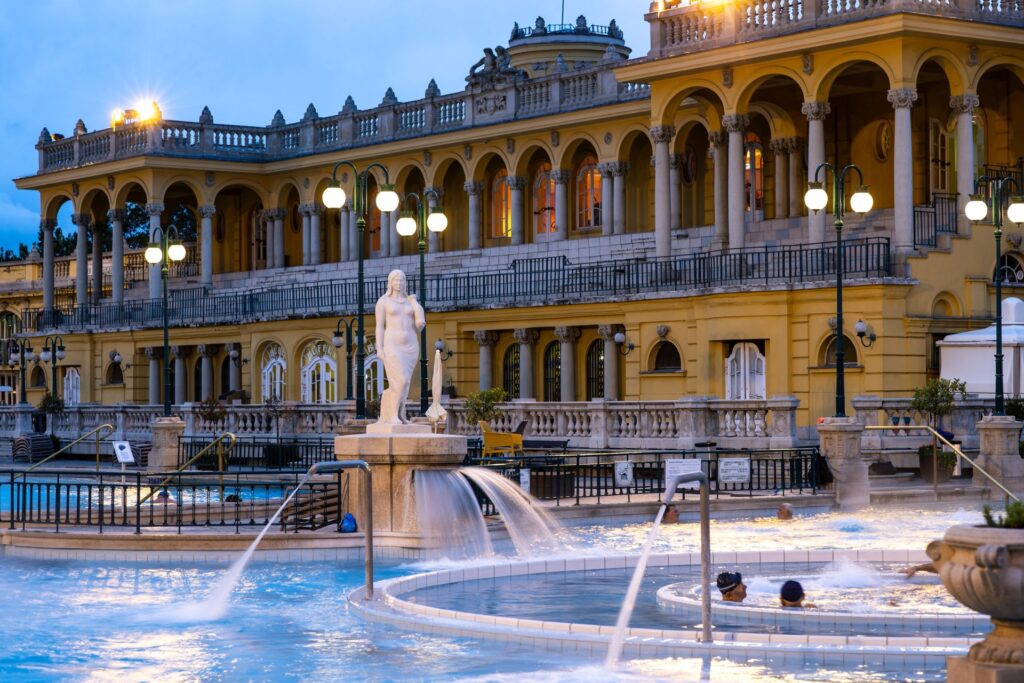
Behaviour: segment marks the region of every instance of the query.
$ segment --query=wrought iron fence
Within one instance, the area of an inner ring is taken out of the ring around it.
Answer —
[[[305,472],[315,463],[335,460],[333,438],[286,438],[282,439],[237,437],[224,465],[226,470],[257,471],[294,471]],[[178,467],[182,466],[211,444],[214,436],[180,436],[178,443]],[[219,464],[217,452],[209,452],[193,464],[196,470],[218,470]]]

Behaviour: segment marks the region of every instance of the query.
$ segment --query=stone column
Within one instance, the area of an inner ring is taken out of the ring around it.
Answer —
[[[788,154],[786,148],[786,140],[779,138],[770,140],[769,147],[773,154],[774,166],[773,178],[774,184],[774,218],[788,218],[789,206],[789,199],[787,189],[787,182],[788,178],[787,169]]]
[[[494,346],[498,338],[497,332],[488,330],[478,330],[474,332],[474,338],[479,345],[479,390],[484,391],[491,388],[493,383],[493,362]]]
[[[55,289],[54,267],[55,263],[53,233],[57,223],[54,219],[42,218],[39,223],[43,231],[43,307],[45,311],[52,311],[54,307]]]
[[[311,203],[310,208],[310,264],[315,266],[322,262],[322,229],[321,224],[324,207],[316,203]]]
[[[205,400],[214,396],[214,383],[213,364],[212,360],[218,350],[218,346],[206,344],[202,344],[196,347],[201,359],[201,399]]]
[[[626,234],[626,187],[629,168],[628,162],[615,162],[612,166],[614,181],[614,198],[613,202],[614,220],[613,233],[617,235]]]
[[[598,170],[601,175],[602,184],[601,199],[601,217],[602,235],[606,236],[614,234],[614,192],[612,164],[608,163],[603,163],[598,165]]]
[[[980,441],[979,454],[977,464],[1009,490],[1019,495],[1024,489],[1024,458],[1019,457],[1018,442],[1022,423],[1017,421],[1011,416],[998,416],[990,415],[984,417],[976,425]],[[996,500],[1002,499],[1006,496],[1002,491],[993,485],[979,472],[973,472],[973,485],[977,487],[988,487],[990,498]]]
[[[655,251],[657,257],[667,257],[671,255],[670,179],[669,158],[669,146],[675,134],[675,127],[662,125],[650,129],[650,133],[654,143],[655,175]]]
[[[213,218],[216,212],[216,208],[213,204],[200,206],[199,211],[201,218],[201,232],[200,236],[201,242],[200,252],[201,270],[201,285],[205,287],[212,287],[213,282]]]
[[[580,330],[575,327],[560,326],[555,328],[555,336],[560,344],[560,401],[565,402],[571,402],[576,400],[576,356],[575,351],[576,343],[580,336]]]
[[[818,427],[821,453],[827,461],[834,479],[836,501],[842,511],[865,507],[870,504],[868,464],[861,456],[861,438],[864,428],[855,417],[825,417]]]
[[[722,118],[723,126],[728,133],[728,227],[729,247],[733,249],[742,248],[745,244],[745,215],[746,193],[744,187],[744,142],[743,135],[749,121],[746,115],[729,115]]]
[[[918,97],[917,91],[912,88],[889,89],[887,98],[895,110],[895,118],[893,148],[894,170],[894,203],[895,245],[897,249],[913,249],[913,164],[911,108]]]
[[[260,217],[264,224],[265,260],[265,269],[274,268],[274,243],[273,210],[268,209],[263,211]]]
[[[111,209],[107,215],[112,231],[111,270],[112,302],[119,303],[123,301],[124,279],[124,250],[123,227],[126,212],[122,209]]]
[[[309,265],[311,262],[311,243],[310,220],[309,207],[306,203],[299,206],[302,223],[301,231],[302,243],[302,265]]]
[[[91,218],[89,213],[72,214],[72,219],[77,227],[76,256],[76,304],[81,306],[87,303],[88,278],[87,249],[87,233]]]
[[[523,193],[526,183],[525,177],[519,176],[508,176],[507,181],[510,188],[511,206],[511,243],[514,245],[519,245],[524,243],[524,198]]]
[[[390,256],[391,249],[390,245],[392,236],[391,225],[391,217],[390,213],[381,212],[380,219],[379,247],[374,256],[378,258],[386,257]]]
[[[174,356],[174,372],[175,384],[174,401],[176,405],[181,405],[188,402],[187,381],[188,375],[186,363],[186,358],[191,352],[191,348],[183,346],[175,346],[170,348]]]
[[[227,346],[227,350],[229,354],[233,351],[238,351],[238,358],[232,358],[230,362],[229,371],[229,385],[228,390],[232,392],[237,392],[241,390],[241,371],[242,361],[241,354],[242,350],[240,344],[235,343]]]
[[[786,139],[786,149],[788,153],[789,188],[789,217],[796,217],[802,216],[804,212],[803,196],[804,188],[801,181],[802,173],[802,146],[800,138],[795,137]]]
[[[530,328],[516,328],[514,332],[514,338],[520,347],[520,384],[518,400],[535,400],[533,376],[533,347],[539,336],[538,330]]]
[[[158,242],[161,232],[161,215],[165,208],[163,203],[155,202],[151,202],[146,205],[146,209],[149,216],[150,226],[150,242]],[[149,299],[157,299],[161,297],[161,282],[160,278],[161,264],[152,264],[149,270]]]
[[[483,191],[483,184],[478,181],[469,181],[464,184],[464,189],[468,196],[468,249],[480,249],[482,242],[481,235],[482,231],[481,222],[481,195]]]
[[[340,261],[346,261],[353,260],[354,256],[352,243],[350,241],[350,232],[349,223],[351,216],[351,212],[347,204],[341,207],[339,211],[339,224]]]
[[[619,349],[614,339],[616,329],[614,325],[598,325],[598,334],[604,343],[604,399],[610,401],[619,400],[619,373],[618,369],[619,355]]]
[[[94,221],[90,225],[90,230],[92,238],[92,295],[91,299],[93,303],[99,303],[102,297],[103,287],[102,246],[102,237],[100,224]]]
[[[274,242],[275,268],[281,268],[285,267],[285,251],[284,220],[286,213],[284,208],[273,209]]]
[[[969,228],[970,221],[965,216],[964,209],[974,190],[974,178],[975,168],[972,112],[981,105],[977,94],[967,93],[963,95],[950,97],[950,108],[957,114],[957,131],[956,135],[957,163],[956,167],[958,200],[958,221],[961,232],[966,232]]]
[[[556,229],[555,236],[555,240],[564,240],[568,238],[569,216],[568,198],[567,185],[570,179],[570,172],[563,170],[552,170],[551,177],[555,184],[555,225]]]
[[[683,156],[677,154],[673,154],[669,157],[670,215],[670,229],[675,230],[681,228],[681,175],[680,171],[684,160]]]
[[[396,228],[397,222],[400,217],[399,211],[397,210],[390,212],[390,221],[389,221],[391,232],[392,232],[390,242],[390,256],[395,257],[401,256],[401,236],[398,235]]]
[[[712,150],[714,170],[713,187],[715,238],[721,243],[725,243],[728,239],[728,135],[723,129],[709,133],[709,142]]]
[[[162,403],[160,388],[160,381],[161,367],[160,360],[163,350],[159,347],[146,347],[145,352],[149,360],[148,395],[148,401],[149,405],[158,405]]]
[[[440,251],[440,233],[428,230],[427,233],[427,248],[429,253],[435,253]],[[427,216],[438,204],[438,199],[431,195],[427,195]],[[443,196],[443,188],[439,187],[425,188],[424,193],[428,191],[433,191],[439,198]]]
[[[824,119],[830,112],[830,106],[829,102],[807,101],[802,104],[801,110],[808,120],[807,151],[807,181],[814,181],[817,168],[825,161]],[[813,243],[820,243],[825,241],[825,223],[827,211],[823,210],[816,213],[808,211],[808,242]],[[819,178],[827,183],[829,179],[824,174]]]

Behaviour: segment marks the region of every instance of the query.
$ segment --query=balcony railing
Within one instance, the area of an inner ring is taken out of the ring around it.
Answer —
[[[783,286],[795,283],[828,282],[835,276],[836,246],[831,243],[711,251],[664,259],[633,259],[574,264],[564,257],[518,260],[502,270],[431,273],[426,276],[426,303],[431,310],[456,310],[492,306],[536,305],[648,294],[660,295],[728,286]],[[295,317],[313,317],[355,312],[357,280],[349,279],[211,294],[201,287],[172,292],[167,318],[172,326],[193,326]],[[51,311],[28,310],[23,317],[25,331],[33,333],[56,329],[70,331],[157,327],[162,325],[162,300],[137,300],[132,301],[59,307]],[[843,241],[845,272],[848,278],[883,278],[893,275],[889,239],[877,237]],[[370,277],[364,282],[364,298],[373,302],[386,288],[386,277]],[[416,278],[410,278],[410,289],[422,298]]]
[[[913,219],[914,241],[915,247],[937,247],[937,238],[938,234],[956,234],[959,214],[958,193],[944,193],[934,192],[930,204],[913,206]]]

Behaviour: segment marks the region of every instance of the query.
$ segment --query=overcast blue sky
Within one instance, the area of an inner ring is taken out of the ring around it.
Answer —
[[[403,102],[420,98],[432,77],[446,94],[463,88],[465,75],[486,46],[506,44],[514,22],[529,26],[539,14],[552,23],[560,20],[561,0],[520,0],[516,2],[473,2],[453,0],[374,2],[350,0],[198,0],[150,1],[0,0],[0,246],[14,248],[19,241],[32,242],[38,230],[38,194],[16,190],[11,179],[35,173],[37,166],[36,140],[43,125],[55,133],[70,134],[78,117],[92,130],[107,127],[110,112],[149,94],[156,96],[166,118],[196,121],[203,106],[208,104],[217,122],[266,126],[278,108],[289,122],[299,119],[312,100],[321,115],[337,113],[350,93],[360,108],[376,107],[389,85]],[[567,23],[583,12],[591,23],[604,24],[616,18],[635,57],[644,55],[649,48],[649,31],[642,17],[650,3],[645,0],[565,0]]]

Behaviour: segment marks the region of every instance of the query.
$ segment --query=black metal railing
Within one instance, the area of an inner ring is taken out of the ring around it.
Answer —
[[[575,264],[565,259],[516,260],[506,269],[435,273],[426,276],[427,298],[433,309],[467,309],[487,305],[527,305],[654,292],[664,293],[733,285],[782,285],[799,282],[829,281],[835,275],[836,245],[831,243],[711,251],[660,259],[639,258]],[[193,326],[303,316],[351,314],[355,310],[357,281],[353,279],[210,294],[200,287],[173,291],[167,308],[171,326]],[[24,314],[25,331],[160,327],[162,323],[162,300],[133,301],[58,307],[52,311],[30,310]],[[850,278],[878,278],[892,275],[889,238],[874,237],[843,241],[846,275]],[[363,296],[370,302],[386,289],[385,276],[366,278]],[[420,295],[416,278],[409,282],[412,292]]]
[[[333,438],[297,438],[277,439],[266,437],[237,437],[223,466],[232,473],[236,470],[249,471],[267,470],[306,471],[315,463],[335,460]],[[194,436],[180,436],[178,443],[178,466],[180,467],[198,454],[212,443],[214,437]],[[219,469],[218,454],[214,450],[201,457],[194,465],[195,469],[208,471]]]
[[[133,529],[137,534],[148,528],[177,528],[204,527],[233,528],[237,534],[242,527],[265,526],[286,497],[300,485],[301,472],[262,471],[221,473],[193,471],[154,476],[138,472],[124,473],[116,470],[86,471],[67,469],[38,470],[27,475],[21,470],[0,470],[0,522],[10,529],[50,528],[57,532],[63,527],[96,527],[101,532],[108,527]],[[277,523],[282,530],[317,529],[340,521],[349,504],[346,474],[340,473],[303,483]]]
[[[914,205],[913,210],[913,230],[915,247],[937,247],[937,235],[942,234],[956,234],[957,230],[959,214],[959,194],[934,192],[931,196],[931,203],[924,205]]]
[[[567,501],[600,504],[602,498],[623,497],[628,502],[633,495],[664,493],[666,460],[700,460],[702,470],[709,475],[712,495],[740,496],[802,494],[817,494],[822,483],[831,482],[831,475],[817,447],[790,449],[742,450],[622,451],[530,454],[497,462],[493,459],[469,458],[466,463],[498,471],[511,480],[524,483],[528,477],[530,493],[540,499],[555,500],[557,505]],[[725,458],[749,459],[749,480],[743,483],[730,483],[719,478],[719,462]],[[494,514],[490,502],[479,493],[478,497],[485,514]],[[624,479],[618,476],[623,469],[630,475]],[[527,478],[523,476],[524,470],[530,470]]]

